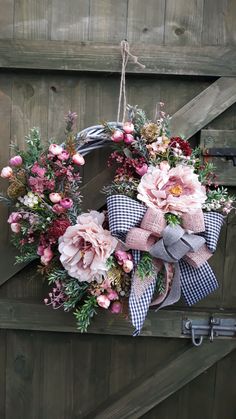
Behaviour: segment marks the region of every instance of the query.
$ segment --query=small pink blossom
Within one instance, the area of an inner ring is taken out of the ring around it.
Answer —
[[[62,198],[61,194],[57,193],[50,193],[49,196],[50,201],[53,203],[55,203],[55,204],[60,202]]]
[[[97,302],[99,306],[105,309],[108,309],[109,305],[110,307],[110,302],[109,298],[105,295],[99,295],[97,298]]]
[[[110,309],[113,314],[118,314],[122,312],[122,303],[121,305],[120,301],[114,301],[112,304]]]
[[[124,272],[129,273],[131,272],[134,266],[134,265],[132,260],[125,260],[122,267],[124,271]]]
[[[132,134],[134,130],[134,126],[133,123],[129,122],[125,122],[123,125],[123,129],[126,134]]]
[[[7,166],[3,168],[1,172],[1,175],[0,176],[3,178],[8,178],[12,177],[13,173],[13,171],[11,167]]]
[[[138,175],[143,176],[146,172],[147,174],[148,169],[148,166],[145,162],[141,167],[136,167],[135,169],[137,174],[140,174]]]
[[[124,133],[120,130],[115,130],[112,136],[111,135],[111,140],[114,142],[122,142],[124,138]]]
[[[11,223],[15,223],[19,222],[22,218],[22,215],[18,212],[12,212],[9,217],[7,221],[7,222],[11,224]]]
[[[23,161],[21,156],[19,155],[15,155],[17,156],[12,157],[9,162],[11,166],[13,166],[17,167],[22,165]]]
[[[73,206],[73,202],[72,199],[68,198],[64,198],[60,201],[60,205],[65,209],[69,209]]]
[[[70,155],[66,150],[64,150],[60,153],[62,154],[57,155],[57,158],[62,161],[67,160],[69,159]]]
[[[72,158],[73,161],[76,165],[81,166],[85,164],[85,160],[83,156],[79,153],[77,153],[73,155]]]
[[[53,211],[58,214],[61,214],[65,212],[67,210],[64,208],[59,204],[54,204],[53,207]]]
[[[126,134],[124,138],[124,142],[127,144],[132,144],[135,140],[136,139],[132,136],[134,135],[128,134]]]
[[[61,154],[63,152],[63,148],[59,145],[55,144],[51,144],[49,147],[49,152],[55,156],[57,156]]]
[[[31,171],[34,175],[35,174],[41,178],[43,178],[45,176],[46,170],[46,169],[39,166],[37,162],[32,166]]]
[[[13,222],[15,223],[11,223],[10,227],[11,227],[12,232],[17,233],[19,233],[21,229],[21,227],[19,223]]]
[[[43,250],[43,255],[41,257],[41,263],[44,265],[48,265],[48,264],[51,260],[53,257],[53,253],[49,245],[48,247]]]
[[[108,299],[111,301],[116,300],[118,299],[118,295],[116,291],[112,289],[110,289],[107,295]]]
[[[124,261],[126,261],[128,258],[128,253],[124,251],[121,250],[117,250],[115,253],[115,257],[118,263],[118,264],[123,265]]]

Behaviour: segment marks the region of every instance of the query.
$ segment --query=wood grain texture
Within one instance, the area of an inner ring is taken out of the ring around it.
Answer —
[[[14,15],[14,38],[19,39],[32,39],[45,40],[50,38],[50,27],[51,13],[50,0],[15,0]]]
[[[203,19],[202,44],[205,45],[236,45],[235,19],[236,11],[236,4],[234,0],[209,0],[204,2]]]
[[[0,23],[0,39],[9,39],[13,38],[13,30],[14,10],[14,0],[1,0],[1,4]]]
[[[90,2],[86,0],[78,0],[66,2],[61,1],[59,6],[58,4],[58,0],[52,0],[51,5],[52,10],[51,15],[51,40],[76,41],[83,41],[88,40],[89,22],[89,8]]]
[[[181,352],[163,366],[152,371],[149,377],[144,377],[129,387],[121,391],[118,395],[107,400],[104,405],[87,415],[86,418],[107,419],[112,417],[114,419],[122,417],[123,419],[128,418],[140,418],[144,414],[162,401],[206,370],[219,360],[236,348],[236,342],[228,342],[225,346],[223,342],[217,341],[214,345],[207,343],[198,348],[192,347]]]
[[[234,148],[236,144],[236,130],[214,130],[208,129],[206,130],[201,130],[201,134],[200,145],[203,149],[214,148],[214,147],[227,148],[231,147]],[[233,163],[233,160],[228,158],[222,157],[209,157],[205,155],[204,159],[213,163],[215,168],[215,172],[217,176],[217,183],[220,185],[232,186],[236,186],[236,168]]]
[[[170,122],[170,128],[172,135],[179,135],[187,139],[193,135],[228,108],[236,101],[236,78],[231,78],[221,77],[191,101],[174,114]]]
[[[79,333],[76,326],[74,317],[72,313],[66,313],[61,310],[55,310],[40,303],[32,301],[28,302],[4,298],[0,300],[0,328],[48,331],[66,332]],[[235,318],[235,313],[230,313],[211,310],[205,311],[193,311],[193,309],[177,310],[171,309],[169,310],[161,310],[157,312],[150,310],[146,319],[141,335],[142,336],[185,338],[189,339],[190,337],[183,334],[182,329],[182,321],[188,319],[195,320],[203,318],[208,320],[210,316],[216,316],[224,318]],[[92,321],[89,329],[89,333],[94,334],[99,334],[132,335],[133,329],[131,322],[121,315],[119,316],[112,315],[104,310],[99,310],[99,314]]]
[[[0,68],[6,68],[51,70],[62,70],[94,72],[120,73],[121,67],[121,57],[119,45],[106,43],[88,42],[48,41],[18,39],[9,41],[0,40]],[[127,67],[127,73],[154,74],[205,76],[236,76],[236,53],[235,49],[229,46],[225,47],[209,46],[204,47],[174,46],[159,46],[151,44],[138,44],[131,45],[131,52],[139,57],[140,62],[144,63],[146,67],[143,69],[136,65],[131,60]]]
[[[165,25],[165,45],[199,45],[201,41],[201,37],[203,14],[203,10],[204,0],[188,0],[187,2],[184,0],[173,1],[171,0],[166,0]]]
[[[152,43],[156,45],[162,45],[164,40],[164,26],[165,4],[165,0],[149,0],[138,2],[135,0],[129,0],[128,5],[127,30],[127,38],[129,42],[133,42]]]
[[[126,38],[126,30],[127,8],[127,0],[98,0],[90,0],[90,11],[89,34],[89,40],[93,40],[99,42],[106,42],[110,43],[114,42],[120,44],[122,39]]]
[[[6,358],[7,354],[6,347],[6,336],[7,332],[5,330],[1,330],[0,333],[0,416],[1,418],[5,418],[5,410],[6,390],[6,376],[5,372],[6,364]]]

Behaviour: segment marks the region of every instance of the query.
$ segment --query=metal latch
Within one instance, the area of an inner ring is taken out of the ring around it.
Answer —
[[[217,147],[218,148],[211,148],[203,149],[203,156],[208,157],[223,157],[229,160],[230,159],[234,160],[233,161],[233,165],[236,166],[236,148],[232,147],[221,148]]]
[[[202,343],[205,336],[209,337],[209,338],[212,343],[215,337],[231,337],[236,335],[236,318],[220,318],[210,317],[210,319],[187,319],[183,320],[182,327],[183,325],[182,331],[184,335],[191,335],[192,343],[196,346],[200,346]]]

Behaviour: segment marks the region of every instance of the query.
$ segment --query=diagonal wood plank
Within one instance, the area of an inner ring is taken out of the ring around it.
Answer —
[[[109,398],[104,404],[94,411],[88,414],[85,419],[126,419],[130,418],[134,419],[141,418],[147,412],[205,371],[215,363],[224,357],[236,348],[236,341],[230,341],[226,342],[216,341],[213,343],[208,342],[197,348],[193,346],[177,355],[163,366],[152,372],[150,376],[146,376],[124,389],[116,395]]]
[[[174,114],[170,122],[170,128],[172,135],[180,135],[187,139],[192,136],[210,122],[236,102],[236,78],[221,77]]]

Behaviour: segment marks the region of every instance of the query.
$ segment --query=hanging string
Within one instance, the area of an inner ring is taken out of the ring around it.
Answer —
[[[120,85],[119,98],[117,116],[117,124],[120,120],[121,112],[121,102],[123,106],[122,124],[125,120],[126,109],[127,105],[126,90],[126,69],[129,59],[131,58],[134,64],[136,64],[143,69],[146,67],[138,61],[138,57],[134,55],[130,52],[130,47],[128,41],[122,39],[121,44],[121,49],[122,63],[121,74]],[[122,102],[123,99],[123,104]]]

